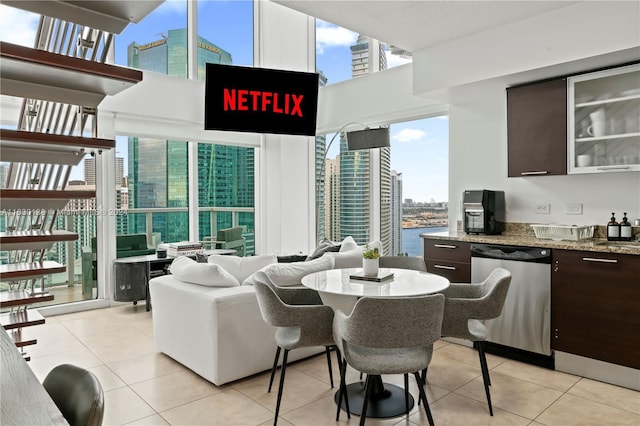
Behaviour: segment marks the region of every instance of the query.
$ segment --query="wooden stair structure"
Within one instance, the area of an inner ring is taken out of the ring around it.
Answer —
[[[79,164],[87,154],[98,155],[115,147],[115,140],[97,138],[97,107],[106,96],[116,94],[140,82],[142,78],[141,71],[106,63],[113,46],[113,34],[121,32],[131,22],[138,22],[163,1],[127,2],[81,2],[62,0],[46,2],[31,2],[7,0],[6,5],[41,14],[34,49],[0,41],[0,94],[23,98],[16,129],[0,129],[0,161],[9,163],[5,184],[0,190],[0,212],[4,217],[4,228],[0,234],[0,251],[7,252],[7,263],[0,265],[0,281],[8,287],[8,291],[0,291],[0,322],[28,361],[23,348],[38,342],[25,328],[44,323],[46,318],[28,306],[55,299],[45,288],[45,276],[66,271],[66,266],[47,258],[49,249],[55,244],[76,241],[79,236],[74,232],[56,229],[56,219],[71,200],[95,198],[95,190],[76,190],[69,184],[71,169]]]

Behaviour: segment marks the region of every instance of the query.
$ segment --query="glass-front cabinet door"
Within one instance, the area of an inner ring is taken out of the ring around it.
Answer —
[[[624,66],[568,78],[568,159],[569,173],[589,173],[631,171],[640,171],[640,64]]]

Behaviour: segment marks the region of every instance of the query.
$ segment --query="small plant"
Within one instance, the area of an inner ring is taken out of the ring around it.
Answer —
[[[364,251],[363,252],[363,258],[366,259],[377,259],[381,256],[377,247],[372,249],[369,248],[368,244],[367,244]]]

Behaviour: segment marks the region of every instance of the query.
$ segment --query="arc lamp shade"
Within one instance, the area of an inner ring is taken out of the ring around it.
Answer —
[[[347,139],[348,151],[356,150],[390,147],[390,130],[387,126],[375,129],[367,128],[362,130],[347,132]]]

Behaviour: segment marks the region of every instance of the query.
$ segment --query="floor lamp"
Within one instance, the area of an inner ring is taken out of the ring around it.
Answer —
[[[331,146],[334,141],[339,134],[348,127],[354,125],[360,125],[366,127],[361,130],[351,131],[346,133],[347,141],[347,150],[352,151],[366,149],[381,148],[390,146],[390,131],[389,127],[382,127],[373,129],[359,122],[352,122],[344,125],[334,134],[325,150],[321,167],[316,184],[316,201],[318,193],[324,194],[324,190],[320,187],[322,180],[321,178],[325,172],[326,157]],[[316,208],[316,230],[318,225],[318,208]]]

